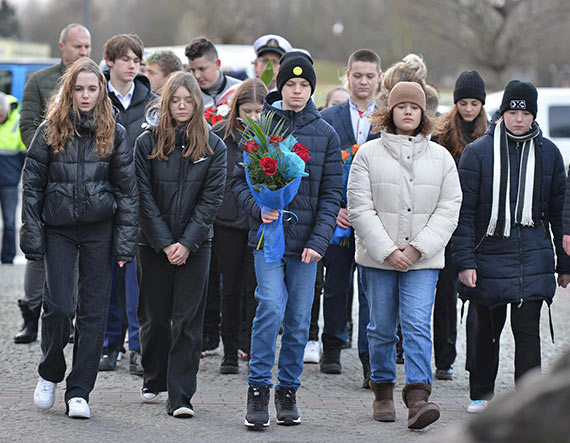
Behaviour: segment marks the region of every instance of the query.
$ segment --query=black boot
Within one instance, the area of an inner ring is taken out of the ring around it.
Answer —
[[[369,357],[369,353],[364,353],[359,355],[362,364],[363,370],[363,382],[361,386],[361,387],[366,389],[370,389],[370,385],[371,369]]]
[[[18,300],[18,305],[21,311],[24,322],[22,327],[20,331],[14,336],[14,342],[18,344],[22,344],[29,343],[33,342],[37,340],[38,328],[38,323],[41,309],[39,308],[36,310],[31,310],[28,306],[22,299]]]
[[[323,354],[321,363],[320,367],[320,371],[327,374],[339,374],[342,372],[341,359],[341,347],[337,346],[328,346],[324,344]]]

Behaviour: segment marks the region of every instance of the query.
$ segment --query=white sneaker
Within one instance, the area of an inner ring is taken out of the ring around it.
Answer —
[[[86,400],[80,397],[73,397],[68,402],[68,416],[72,418],[79,418],[90,419],[90,410]]]
[[[477,414],[483,412],[488,406],[488,401],[484,400],[473,400],[467,408],[467,412],[473,414]]]
[[[55,401],[55,392],[57,384],[46,380],[40,377],[34,392],[34,403],[38,408],[43,409],[49,409],[54,405]]]
[[[159,400],[160,396],[160,392],[155,392],[151,390],[151,389],[147,387],[143,387],[140,392],[140,396],[143,402],[146,403],[153,403]]]
[[[304,363],[313,363],[318,364],[320,360],[321,353],[321,349],[319,341],[308,341],[304,351],[304,355],[303,359]]]
[[[190,418],[194,416],[194,412],[191,407],[187,406],[182,406],[184,407],[180,407],[173,411],[173,416],[179,418]]]

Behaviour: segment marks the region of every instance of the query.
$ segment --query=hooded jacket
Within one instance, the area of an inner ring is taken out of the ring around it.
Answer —
[[[444,267],[444,249],[457,225],[462,196],[454,160],[445,148],[428,140],[422,133],[413,137],[382,132],[380,138],[363,144],[353,160],[348,183],[348,205],[349,219],[355,229],[356,251],[356,262],[364,266],[388,270],[395,270],[386,258],[400,246],[411,245],[422,254],[418,260],[409,270],[426,269],[440,269]]]
[[[141,74],[137,74],[134,79],[135,88],[131,102],[126,110],[113,91],[107,91],[112,102],[113,106],[117,108],[119,112],[116,120],[126,129],[126,142],[128,146],[134,149],[136,139],[145,130],[145,112],[148,105],[151,102],[158,96],[152,92],[151,84],[147,77]],[[105,73],[107,80],[110,80],[110,74],[108,70]]]
[[[556,287],[554,272],[570,274],[570,259],[562,249],[562,212],[566,180],[562,156],[556,146],[539,132],[536,142],[539,152],[537,156],[541,163],[539,221],[535,226],[529,227],[513,224],[508,238],[486,235],[491,213],[493,173],[493,137],[496,124],[491,124],[485,135],[468,145],[463,152],[459,164],[459,173],[463,194],[463,198],[458,227],[452,238],[452,258],[457,270],[473,269],[477,271],[476,288],[468,288],[460,284],[460,295],[490,308],[510,303],[521,303],[527,301],[545,300],[549,305],[552,301]],[[515,213],[519,175],[520,158],[516,144],[509,140],[510,184],[510,194],[511,214]],[[556,270],[551,232],[554,238],[557,258]]]
[[[311,157],[306,166],[307,177],[303,177],[297,194],[285,209],[294,213],[299,219],[295,222],[284,222],[285,255],[301,255],[304,248],[309,248],[324,256],[335,227],[342,194],[342,167],[338,136],[332,127],[322,119],[311,98],[301,112],[285,111],[273,105],[281,98],[280,92],[276,91],[266,96],[263,113],[275,112],[274,123],[277,124],[281,119],[285,119],[285,125],[298,141],[309,149]],[[258,245],[257,231],[261,223],[261,212],[248,187],[243,166],[238,164],[235,169],[232,186],[240,206],[244,208],[251,217],[250,221],[249,246],[254,247]]]
[[[191,253],[196,252],[203,242],[213,237],[213,224],[223,198],[226,173],[226,147],[219,137],[210,132],[209,137],[209,144],[213,152],[212,156],[202,158],[194,162],[188,157],[183,156],[186,149],[186,135],[177,130],[175,141],[175,150],[168,156],[168,160],[148,159],[156,144],[156,138],[151,128],[139,136],[136,142],[135,154],[137,181],[139,190],[140,212],[139,216],[141,231],[139,235],[139,244],[153,247],[157,252],[174,243],[179,242],[190,249]]]
[[[46,122],[40,125],[27,153],[24,167],[23,182],[22,226],[20,236],[20,245],[27,258],[33,260],[41,259],[45,252],[45,227],[72,226],[99,222],[113,218],[114,223],[113,242],[113,253],[116,261],[130,261],[134,257],[136,245],[138,200],[132,150],[125,144],[125,132],[121,125],[116,126],[113,153],[105,158],[96,157],[94,139],[96,128],[91,120],[80,119],[78,123],[79,136],[73,137],[62,152],[57,153],[45,142]]]

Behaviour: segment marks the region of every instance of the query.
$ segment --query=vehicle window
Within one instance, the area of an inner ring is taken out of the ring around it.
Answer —
[[[551,106],[549,109],[549,133],[550,137],[570,138],[570,106]]]
[[[7,94],[10,94],[12,90],[12,84],[13,80],[11,71],[4,70],[0,70],[0,91],[1,91]]]

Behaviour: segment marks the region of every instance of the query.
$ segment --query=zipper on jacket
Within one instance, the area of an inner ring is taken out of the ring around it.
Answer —
[[[517,225],[518,244],[519,250],[519,262],[520,268],[519,283],[519,287],[520,301],[516,308],[521,308],[524,302],[523,297],[523,256],[522,252],[521,233],[521,229],[520,225]],[[517,156],[519,168],[519,176],[520,174],[520,156],[521,154],[519,148],[520,142],[517,142],[516,147]]]
[[[79,223],[82,223],[84,216],[84,205],[86,204],[86,200],[87,196],[85,190],[84,178],[85,156],[85,146],[81,137],[80,137],[78,141],[78,176],[77,195],[76,204],[78,208],[78,219]]]
[[[177,242],[182,233],[180,228],[181,224],[178,218],[181,217],[181,212],[179,207],[180,201],[180,196],[182,192],[182,184],[181,184],[183,176],[184,160],[184,151],[187,146],[183,145],[181,147],[178,176],[177,191],[176,201],[175,208],[176,212],[175,213],[175,218],[177,221],[177,236],[176,240]]]
[[[483,242],[486,237],[486,235],[484,234],[481,239],[477,244],[474,249],[475,252],[480,246]]]

